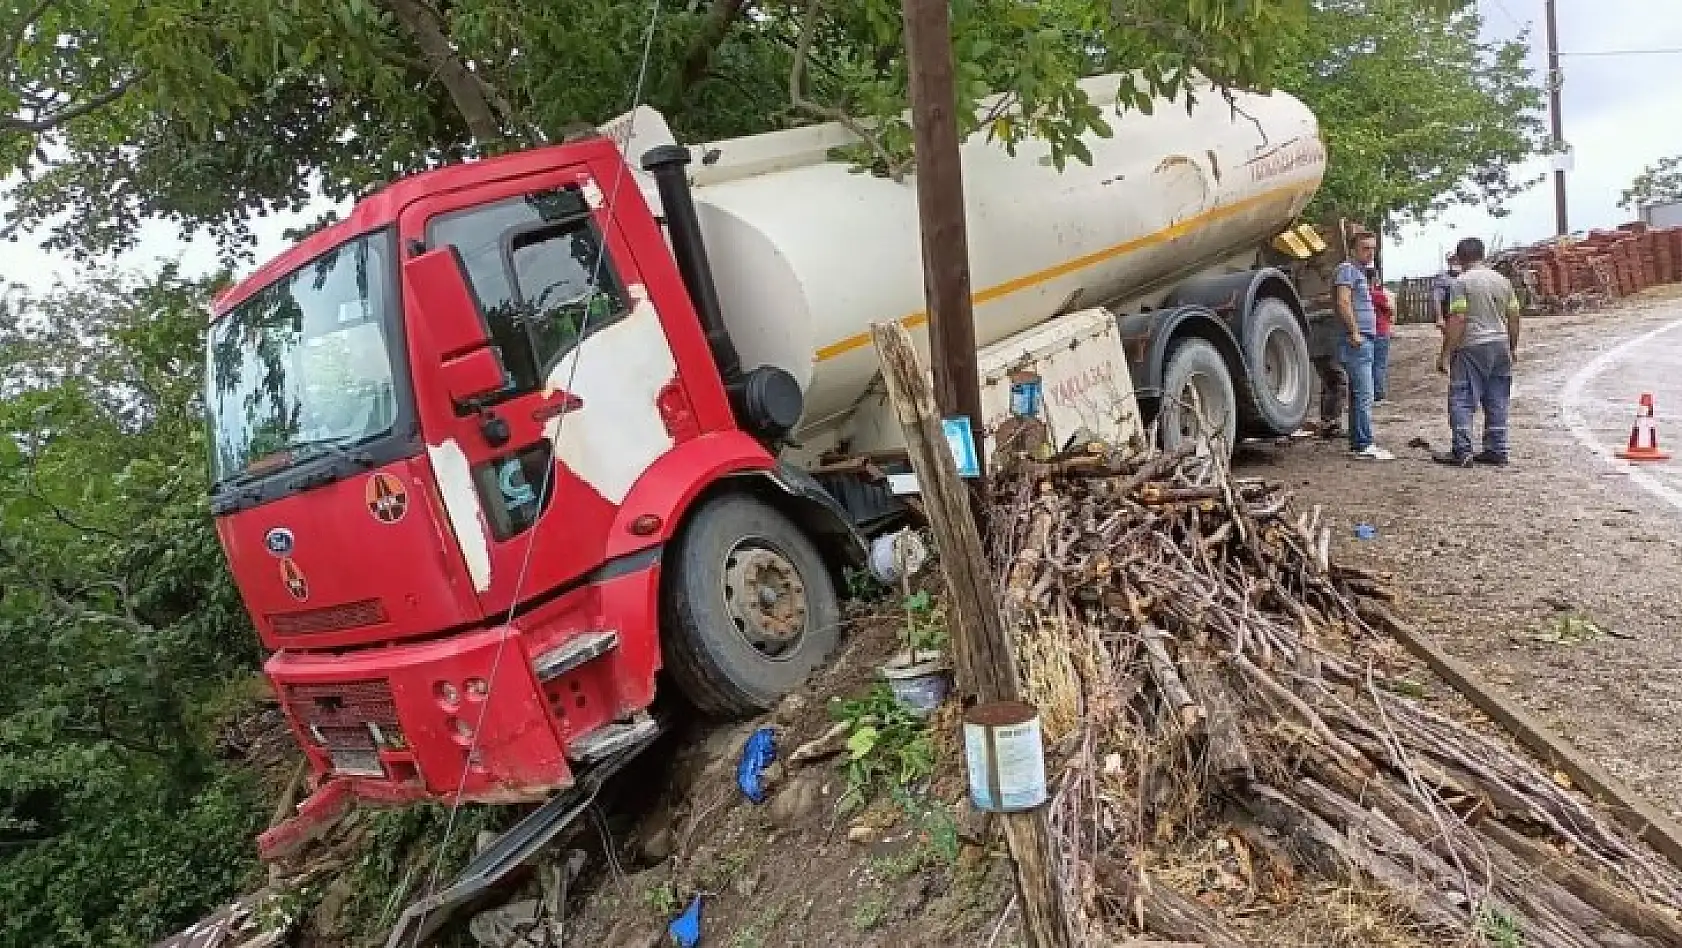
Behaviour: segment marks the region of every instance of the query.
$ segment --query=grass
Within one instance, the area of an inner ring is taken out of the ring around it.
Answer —
[[[1478,919],[1478,931],[1490,948],[1524,948],[1526,941],[1515,920],[1504,911],[1486,905],[1480,911]]]
[[[781,921],[785,911],[782,905],[772,907],[757,915],[747,927],[736,932],[729,943],[730,948],[764,948]]]
[[[1604,629],[1590,617],[1579,611],[1571,611],[1552,618],[1530,634],[1531,639],[1551,644],[1572,645],[1592,641],[1605,635]]]
[[[957,865],[961,847],[956,823],[945,804],[923,800],[903,791],[895,791],[896,800],[913,832],[912,840],[903,850],[891,855],[871,858],[870,864],[873,874],[888,882],[900,881],[926,868],[941,866],[951,869]]]
[[[886,920],[888,908],[888,902],[883,894],[875,893],[865,898],[856,906],[851,919],[852,926],[857,932],[864,933],[874,930]]]
[[[643,901],[653,914],[660,919],[668,919],[676,915],[682,905],[675,883],[667,881],[652,886],[644,892]]]

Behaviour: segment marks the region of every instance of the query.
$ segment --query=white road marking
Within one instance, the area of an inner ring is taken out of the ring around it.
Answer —
[[[1572,436],[1617,473],[1626,474],[1631,482],[1669,504],[1682,512],[1682,493],[1634,465],[1615,456],[1614,450],[1602,444],[1588,424],[1580,406],[1583,390],[1591,381],[1632,350],[1658,337],[1682,327],[1682,318],[1636,337],[1629,339],[1591,360],[1569,378],[1562,392],[1561,403],[1563,419]]]

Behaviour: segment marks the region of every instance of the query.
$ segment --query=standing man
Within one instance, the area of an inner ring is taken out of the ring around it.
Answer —
[[[1395,455],[1375,445],[1372,424],[1372,411],[1374,395],[1373,360],[1377,330],[1377,319],[1366,270],[1373,265],[1377,249],[1377,237],[1363,229],[1353,235],[1353,259],[1341,263],[1334,277],[1334,297],[1336,310],[1343,325],[1344,336],[1339,342],[1339,356],[1349,377],[1350,393],[1349,422],[1349,442],[1352,455],[1359,459],[1384,461],[1393,460]]]
[[[1379,279],[1377,269],[1369,267],[1366,271],[1375,308],[1377,329],[1373,354],[1374,404],[1383,403],[1387,398],[1389,357],[1394,318],[1393,304],[1385,286]]]
[[[1433,299],[1435,303],[1435,323],[1440,332],[1445,331],[1453,285],[1461,274],[1461,265],[1457,256],[1451,253],[1446,259],[1446,270],[1437,277],[1433,290]]]
[[[1453,285],[1438,371],[1450,374],[1449,409],[1452,434],[1452,450],[1433,454],[1435,462],[1465,468],[1475,463],[1503,466],[1508,464],[1508,420],[1513,364],[1520,336],[1520,305],[1509,279],[1484,264],[1485,246],[1479,238],[1466,238],[1457,245],[1457,255],[1465,270]],[[1474,455],[1471,436],[1473,418],[1480,404],[1484,413],[1483,449]]]

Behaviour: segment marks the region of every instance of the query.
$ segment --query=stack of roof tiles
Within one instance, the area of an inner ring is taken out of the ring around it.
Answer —
[[[1541,305],[1558,305],[1588,297],[1624,297],[1659,284],[1682,282],[1682,228],[1654,229],[1643,223],[1630,223],[1611,231],[1595,231],[1583,238],[1571,241],[1550,241],[1510,251],[1502,256],[1518,272],[1525,275]]]

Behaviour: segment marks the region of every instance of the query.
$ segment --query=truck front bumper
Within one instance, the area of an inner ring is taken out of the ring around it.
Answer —
[[[433,797],[447,801],[512,802],[539,800],[573,782],[547,699],[535,677],[519,629],[504,626],[425,643],[328,656],[277,653],[265,667],[315,774],[324,780],[293,821],[276,826],[258,840],[264,858],[275,858],[315,836],[314,824],[330,825],[359,798],[394,804]]]
[[[259,851],[265,860],[283,857],[331,825],[360,800],[393,805],[425,799],[490,803],[536,802],[575,783],[567,748],[580,751],[610,724],[626,720],[650,706],[659,662],[657,615],[660,569],[657,549],[634,559],[634,568],[596,578],[500,627],[454,634],[427,642],[378,646],[336,654],[275,653],[265,668],[314,772],[314,792],[293,818],[276,826],[259,838]]]

